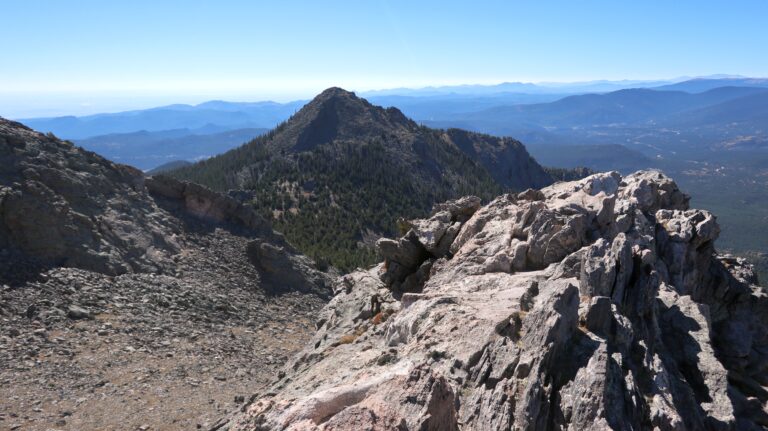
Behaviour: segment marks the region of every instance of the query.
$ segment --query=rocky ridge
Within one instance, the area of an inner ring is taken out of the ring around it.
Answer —
[[[191,217],[216,226],[225,227],[255,242],[247,248],[255,264],[268,274],[278,269],[295,273],[307,287],[313,286],[321,296],[329,276],[319,276],[312,261],[301,256],[249,205],[229,196],[214,192],[202,186],[163,176],[145,177],[139,170],[110,162],[97,155],[51,136],[41,134],[23,126],[0,118],[0,252],[4,256],[0,280],[7,282],[23,282],[25,276],[33,277],[44,268],[73,267],[112,276],[128,273],[175,273],[178,256],[184,248],[182,244],[186,220]],[[272,249],[271,255],[254,252],[268,246]],[[274,266],[280,259],[282,267],[268,270],[264,263]]]
[[[145,178],[141,172],[109,161],[51,136],[43,135],[14,122],[0,119],[0,390],[0,429],[43,430],[157,429],[168,430],[209,426],[232,405],[243,404],[249,387],[266,383],[286,359],[308,340],[313,317],[328,299],[335,272],[319,271],[311,260],[297,253],[265,220],[237,199],[195,185],[160,176]],[[274,275],[284,272],[292,275],[288,280]]]
[[[437,206],[429,219],[411,221],[408,233],[398,240],[381,239],[378,244],[384,263],[343,276],[334,287],[335,296],[317,318],[317,333],[306,347],[288,363],[280,379],[254,397],[239,413],[216,424],[216,430],[419,430],[562,429],[756,430],[768,427],[768,297],[746,261],[716,254],[714,246],[719,230],[714,214],[689,208],[688,199],[671,180],[659,172],[647,171],[621,177],[618,173],[596,174],[581,180],[499,197],[483,207],[472,197]]]

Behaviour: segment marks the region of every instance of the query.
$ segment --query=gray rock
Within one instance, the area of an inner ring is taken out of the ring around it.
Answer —
[[[416,271],[423,262],[429,257],[429,253],[419,241],[415,232],[411,230],[405,236],[398,240],[394,240],[383,238],[377,241],[376,246],[379,252],[385,260],[384,271],[381,276],[383,281],[389,285],[398,285],[404,281],[409,275]]]
[[[256,239],[249,242],[246,248],[246,253],[251,261],[263,274],[262,287],[274,293],[291,291],[312,292],[322,297],[326,297],[330,291],[330,287],[336,274],[334,270],[327,272],[319,271],[310,259],[301,255],[287,244],[278,245],[263,239]]]
[[[474,196],[467,196],[454,200],[450,200],[443,203],[436,204],[433,209],[433,214],[445,211],[450,212],[451,219],[462,223],[469,219],[481,206],[481,198]]]
[[[234,223],[245,226],[263,235],[271,233],[271,227],[268,221],[257,214],[250,205],[244,204],[232,197],[214,192],[197,184],[179,181],[163,175],[146,178],[145,183],[148,192],[154,196],[170,199],[174,203],[194,216],[220,223]]]
[[[297,430],[330,429],[658,429],[662,430],[761,429],[768,421],[768,300],[745,262],[715,255],[714,243],[719,229],[712,214],[687,209],[688,199],[669,178],[653,170],[621,178],[617,173],[597,174],[576,182],[562,183],[515,197],[503,195],[473,213],[461,226],[446,254],[435,260],[429,252],[451,226],[446,215],[411,223],[418,228],[399,240],[380,240],[384,265],[348,275],[324,313],[316,338],[286,367],[286,376],[230,421],[231,429],[276,429]],[[382,298],[385,322],[366,314],[371,294]],[[406,279],[423,283],[417,291],[404,293],[398,290]]]
[[[438,245],[448,229],[452,224],[452,214],[448,211],[439,211],[427,220],[415,220],[411,222],[412,229],[418,241],[428,252],[433,253],[436,251]]]
[[[92,315],[89,311],[79,306],[75,305],[70,305],[67,309],[67,316],[71,319],[91,319]]]
[[[19,124],[0,119],[0,154],[4,161],[0,174],[0,183],[7,186],[0,188],[0,246],[19,251],[2,263],[10,262],[9,269],[0,264],[0,272],[9,273],[7,277],[24,278],[20,270],[30,258],[45,266],[64,266],[82,268],[113,275],[137,270],[142,271],[157,270],[170,265],[170,256],[178,252],[180,246],[162,232],[178,230],[178,224],[166,218],[158,217],[158,209],[147,196],[142,172],[127,166],[115,164],[65,142],[33,131]]]
[[[588,330],[599,335],[608,336],[613,331],[611,331],[613,323],[613,315],[611,298],[604,296],[593,296],[589,303],[585,321],[585,325]]]

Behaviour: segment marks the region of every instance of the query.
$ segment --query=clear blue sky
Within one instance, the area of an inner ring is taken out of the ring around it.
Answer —
[[[213,98],[243,100],[303,98],[333,84],[356,90],[465,83],[495,83],[503,81],[564,81],[665,78],[723,73],[768,77],[768,0],[722,1],[409,1],[380,0],[336,1],[184,1],[0,0],[2,15],[0,37],[4,42],[0,62],[0,116],[67,111],[79,113],[148,104],[200,101]]]

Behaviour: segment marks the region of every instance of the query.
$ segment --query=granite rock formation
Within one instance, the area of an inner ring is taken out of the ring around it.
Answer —
[[[616,173],[596,174],[581,180],[499,197],[482,207],[471,197],[436,207],[430,219],[410,221],[411,229],[401,239],[378,241],[384,263],[343,276],[335,285],[335,296],[318,317],[315,337],[286,367],[279,380],[252,398],[236,415],[219,422],[215,429],[244,430],[549,430],[617,429],[702,430],[756,430],[768,427],[768,298],[745,260],[717,254],[714,246],[719,230],[714,214],[689,208],[688,198],[671,179],[656,171],[643,171],[623,177]]]

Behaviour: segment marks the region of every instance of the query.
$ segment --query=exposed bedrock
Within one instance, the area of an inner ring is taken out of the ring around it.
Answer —
[[[220,428],[235,430],[418,430],[563,429],[756,430],[768,427],[768,300],[746,261],[716,254],[714,245],[719,231],[714,214],[688,208],[688,199],[669,178],[656,171],[642,171],[622,178],[618,173],[598,174],[576,181],[499,197],[481,208],[476,198],[466,198],[436,207],[430,219],[410,221],[410,230],[401,239],[378,242],[385,261],[376,267],[344,276],[336,282],[334,298],[318,317],[318,331],[309,345],[287,365],[283,376]]]

